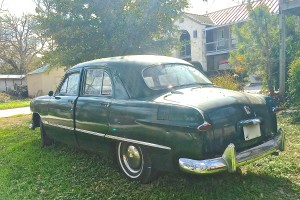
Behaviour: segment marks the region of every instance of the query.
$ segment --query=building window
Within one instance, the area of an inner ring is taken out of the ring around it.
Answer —
[[[197,38],[197,30],[194,30],[193,33],[193,38]]]
[[[217,31],[217,40],[219,41],[220,40],[224,40],[224,29],[220,29],[218,30]]]
[[[183,31],[180,37],[181,46],[180,57],[187,60],[191,60],[191,44],[190,35],[187,31]]]
[[[217,31],[217,48],[223,48],[225,45],[225,38],[224,29],[220,29],[218,30]]]

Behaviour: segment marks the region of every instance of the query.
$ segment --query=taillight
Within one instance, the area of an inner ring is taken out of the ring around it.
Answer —
[[[195,124],[199,124],[202,121],[200,113],[196,110],[192,108],[186,107],[172,107],[162,106],[158,108],[157,115],[157,120],[162,120],[175,121],[179,123],[187,123],[187,125]]]
[[[275,113],[277,113],[282,110],[282,108],[275,106],[277,107],[272,107],[272,111]]]
[[[199,131],[207,131],[212,128],[212,125],[210,123],[206,122],[204,122],[204,123],[198,126],[197,129]]]

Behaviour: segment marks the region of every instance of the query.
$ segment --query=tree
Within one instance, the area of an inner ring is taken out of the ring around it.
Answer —
[[[247,69],[248,73],[257,73],[261,74],[265,85],[267,85],[269,91],[272,95],[274,92],[274,88],[278,87],[279,81],[279,44],[280,46],[279,37],[279,26],[278,16],[270,14],[268,6],[262,5],[253,10],[249,7],[249,20],[241,24],[233,27],[233,33],[237,36],[238,42],[237,49],[230,52],[229,62],[234,67],[243,67]],[[292,62],[297,54],[297,52],[300,48],[300,31],[296,29],[297,17],[289,16],[286,20],[286,68]]]
[[[300,58],[298,57],[291,63],[289,71],[289,77],[288,81],[289,85],[289,96],[291,100],[291,104],[292,103],[297,106],[299,106],[300,104],[300,67]]]
[[[266,84],[271,94],[275,93],[274,92],[274,74],[278,73],[279,60],[272,55],[279,50],[279,39],[278,18],[271,15],[267,6],[261,5],[254,9],[255,10],[250,9],[248,21],[243,24],[239,27],[237,26],[233,28],[233,31],[237,37],[239,42],[236,50],[230,52],[230,57],[229,61],[231,65],[236,66],[243,65],[250,73],[254,73],[259,71],[262,75],[264,83]]]
[[[91,0],[36,0],[37,9],[37,17],[42,27],[53,41],[53,45],[45,55],[45,59],[64,66],[70,66],[83,61],[97,58],[113,56],[119,56],[131,54],[165,54],[173,47],[176,30],[174,26],[174,21],[181,13],[187,5],[187,0],[108,0],[103,0],[99,1]]]
[[[37,32],[35,28],[36,24],[35,20],[29,15],[22,15],[21,17],[17,17],[8,13],[3,14],[5,15],[0,16],[0,59],[3,64],[9,65],[14,73],[19,74],[23,74],[27,72],[28,67],[36,56],[43,48],[46,42],[42,35]]]
[[[285,21],[286,31],[286,66],[288,67],[295,59],[299,58],[300,54],[300,29],[298,28],[297,27],[298,20],[297,16],[288,16]],[[285,70],[288,71],[288,70],[289,69]]]
[[[3,1],[0,1],[0,14],[1,14],[4,1],[5,0],[1,0]]]

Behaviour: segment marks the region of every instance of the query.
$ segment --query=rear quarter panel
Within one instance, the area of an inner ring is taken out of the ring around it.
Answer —
[[[155,167],[159,168],[161,170],[167,169],[168,170],[172,170],[177,169],[179,157],[184,155],[193,158],[199,158],[201,154],[201,134],[194,128],[190,127],[187,125],[179,124],[166,120],[157,120],[157,113],[158,107],[163,105],[147,101],[129,100],[119,100],[117,101],[113,101],[110,110],[109,125],[110,129],[108,137],[113,136],[130,139],[142,142],[149,143],[150,145],[142,145],[150,154],[153,159]],[[153,144],[164,147],[151,146]]]

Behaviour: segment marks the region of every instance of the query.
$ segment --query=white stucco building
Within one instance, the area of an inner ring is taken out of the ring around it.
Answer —
[[[50,67],[50,65],[45,65],[27,74],[26,78],[28,87],[28,95],[29,97],[33,97],[40,96],[48,94],[49,91],[55,91],[57,87],[65,73],[65,68],[63,67],[55,68],[57,67]]]
[[[175,24],[181,32],[179,39],[182,44],[181,48],[174,52],[173,56],[189,61],[196,62],[200,62],[204,71],[207,71],[207,64],[205,52],[203,49],[205,49],[205,44],[206,40],[205,35],[205,28],[212,26],[212,22],[208,17],[204,16],[187,13],[186,12]]]
[[[183,15],[175,24],[181,32],[179,39],[182,44],[181,48],[174,52],[173,56],[183,59],[190,62],[196,61],[201,63],[203,70],[211,72],[230,69],[228,61],[230,51],[235,49],[238,42],[231,29],[233,25],[245,22],[249,18],[249,13],[247,7],[247,3],[242,4],[203,15],[184,13]],[[279,10],[279,0],[258,0],[256,1],[252,1],[252,7],[255,8],[258,6],[263,4],[269,7],[271,13],[278,14]],[[291,6],[291,14],[292,10],[296,14],[300,13],[296,3],[300,0],[284,0],[284,2]]]

